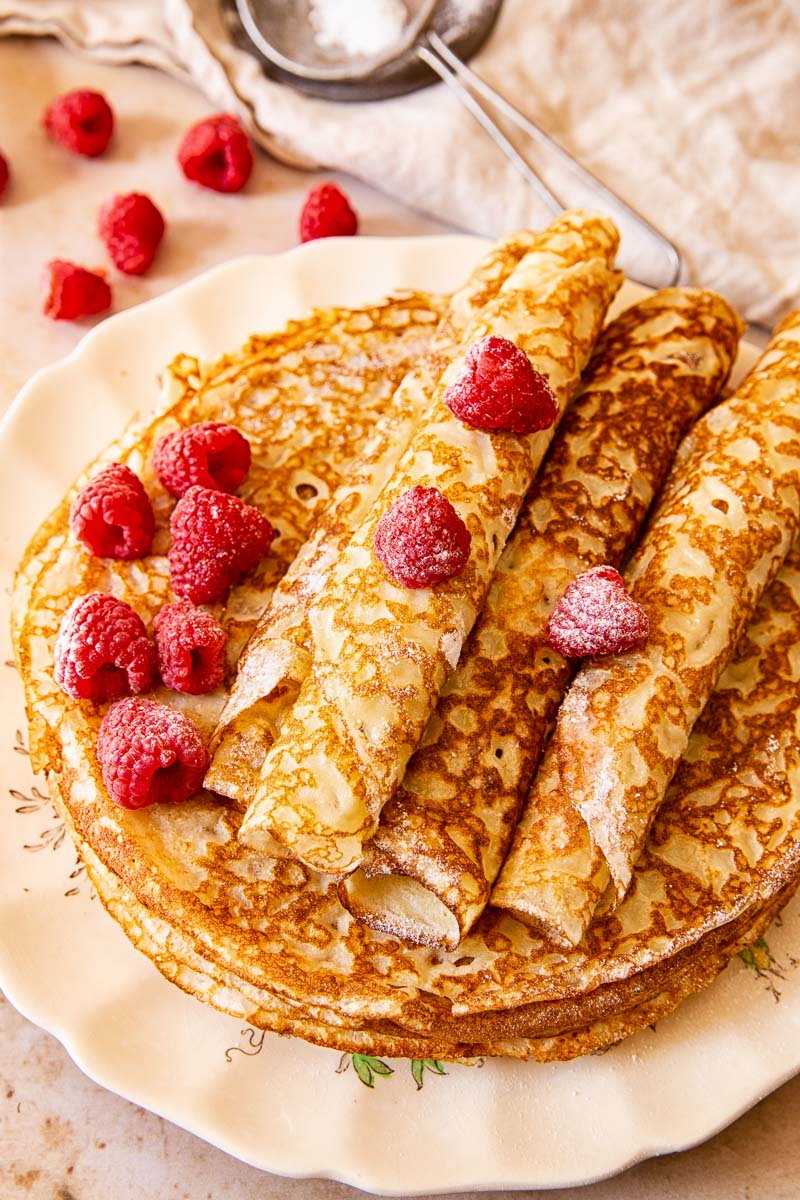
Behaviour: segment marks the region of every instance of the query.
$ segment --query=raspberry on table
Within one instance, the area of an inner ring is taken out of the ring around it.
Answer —
[[[358,218],[347,197],[337,185],[329,182],[315,187],[308,194],[301,213],[299,225],[300,242],[335,236],[352,236],[358,232]]]
[[[102,722],[97,743],[97,756],[106,786],[113,801],[125,809],[139,809],[155,803],[180,803],[201,789],[209,758],[200,730],[190,718],[162,704],[143,698],[127,698],[112,705]]]
[[[597,566],[579,575],[570,584],[550,617],[547,628],[547,640],[552,647],[567,657],[584,657],[590,655],[606,655],[623,652],[642,644],[648,637],[650,628],[647,613],[628,593],[621,575],[611,566]]]
[[[5,193],[10,177],[10,169],[7,160],[4,155],[0,152],[0,202]]]
[[[195,604],[212,603],[223,598],[230,587],[255,567],[267,552],[275,534],[273,527],[261,512],[233,495],[193,485],[176,504],[170,523],[173,541],[168,555],[172,587],[176,594]]]
[[[173,495],[180,497],[191,487],[196,485],[226,492],[235,492],[244,481],[250,469],[251,451],[249,441],[233,426],[219,422],[206,422],[192,425],[182,430],[166,434],[157,441],[153,455],[153,466],[160,481]]]
[[[163,214],[146,194],[133,192],[128,194],[114,196],[101,207],[98,216],[98,233],[105,244],[112,262],[121,272],[131,275],[140,275],[146,272],[151,265],[166,228]]]
[[[253,169],[253,155],[249,137],[235,116],[228,114],[218,114],[200,121],[191,127],[184,136],[178,152],[178,161],[186,178],[203,186],[220,192],[231,193],[240,191],[247,182]]]
[[[45,315],[55,320],[74,320],[95,315],[108,309],[112,302],[111,289],[102,271],[91,271],[67,260],[53,259],[47,265],[47,283],[48,289],[43,310]]]
[[[139,478],[129,467],[119,463],[113,463],[93,477],[81,490],[72,502],[69,518],[70,527],[75,535],[94,556],[121,559],[130,559],[142,557],[150,552],[155,528],[155,522],[151,503]]]
[[[161,678],[166,686],[180,692],[197,695],[214,691],[224,679],[226,634],[222,627],[212,615],[196,607],[188,601],[182,599],[164,606],[156,616],[154,630]]]
[[[46,130],[53,139],[70,152],[84,156],[95,157],[103,153],[111,140],[114,127],[114,114],[106,98],[98,91],[78,89],[64,94],[53,101],[45,112],[43,120]]]
[[[140,617],[127,603],[108,594],[94,592],[79,598],[73,602],[62,620],[55,647],[54,676],[56,682],[66,694],[77,699],[88,699],[99,703],[122,696],[147,690],[154,682],[156,667],[156,650]]]
[[[446,497],[435,487],[414,486],[402,494],[380,520],[374,538],[374,553],[395,582],[409,588],[431,587],[462,572],[469,558],[471,536],[465,524]]]
[[[527,434],[549,428],[558,417],[558,401],[546,377],[534,369],[526,353],[507,338],[489,335],[470,345],[461,374],[446,390],[443,403],[464,423],[478,430]]]

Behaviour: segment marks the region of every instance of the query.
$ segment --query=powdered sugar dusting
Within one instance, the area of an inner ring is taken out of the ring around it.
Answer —
[[[445,392],[444,402],[457,417],[471,427],[487,431],[503,431],[526,434],[548,428],[554,423],[558,414],[558,401],[547,379],[533,368],[527,354],[509,339],[489,334],[471,345],[466,355],[461,373]]]
[[[550,618],[547,629],[548,641],[554,648],[567,657],[584,657],[588,655],[620,653],[642,643],[649,635],[649,620],[645,611],[626,591],[623,579],[613,567],[599,566],[581,574],[570,584]]]
[[[449,631],[442,636],[442,651],[452,671],[456,668],[460,654],[463,641],[462,635],[455,631]]]
[[[315,40],[321,48],[354,56],[369,57],[383,53],[399,41],[408,19],[408,11],[403,0],[349,0],[312,0],[309,13]]]
[[[405,491],[382,518],[375,533],[374,546],[375,555],[397,583],[409,588],[430,587],[462,572],[469,557],[471,537],[466,526],[446,497],[434,487],[415,486]]]

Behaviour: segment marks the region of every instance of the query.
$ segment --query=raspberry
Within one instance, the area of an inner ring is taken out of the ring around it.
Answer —
[[[358,218],[351,206],[346,195],[333,183],[325,183],[312,189],[308,194],[301,213],[299,225],[299,234],[301,243],[321,238],[336,236],[351,236],[356,234],[358,229]]]
[[[55,320],[73,320],[95,315],[109,308],[112,302],[112,292],[102,271],[93,272],[68,261],[56,259],[47,263],[48,279],[48,292],[43,310],[45,315]]]
[[[177,803],[185,800],[200,790],[209,759],[199,728],[190,718],[150,699],[128,698],[114,704],[104,718],[98,735],[97,754],[105,784],[114,802],[125,809],[139,809],[155,803]]]
[[[608,655],[628,650],[642,643],[649,635],[649,622],[646,612],[628,593],[621,575],[611,566],[597,566],[579,575],[570,584],[550,617],[547,628],[547,640],[552,647],[567,657],[584,657],[588,655]]]
[[[10,178],[10,171],[8,163],[5,157],[0,152],[0,202],[3,197]]]
[[[249,138],[235,117],[229,114],[219,114],[196,123],[185,134],[178,152],[178,161],[186,178],[208,188],[221,192],[232,193],[242,189],[251,175],[253,164],[253,156]]]
[[[196,608],[188,600],[179,600],[163,607],[155,619],[154,629],[161,676],[166,686],[180,692],[197,695],[213,691],[222,683],[224,677],[226,633],[212,615]]]
[[[93,158],[103,153],[111,140],[114,125],[113,111],[102,93],[90,90],[75,90],[59,97],[51,103],[44,115],[43,121],[47,131],[53,139],[70,152]]]
[[[212,603],[223,598],[229,587],[255,567],[268,550],[275,532],[269,521],[256,509],[234,496],[195,485],[177,502],[170,521],[173,543],[168,555],[173,591],[195,603]]]
[[[403,493],[380,520],[374,538],[374,552],[394,581],[408,588],[430,587],[461,572],[468,561],[471,539],[468,529],[446,497],[434,487],[415,486]]]
[[[154,514],[148,497],[140,480],[130,468],[119,463],[115,463],[101,471],[84,486],[72,502],[69,519],[71,530],[94,556],[121,559],[140,558],[150,552],[155,528]]]
[[[250,469],[251,453],[249,442],[235,427],[224,423],[206,422],[164,435],[157,443],[153,455],[153,466],[161,482],[173,495],[180,497],[192,486],[196,485],[215,490],[234,492],[241,486]]]
[[[443,401],[459,419],[468,425],[481,430],[527,434],[551,427],[558,416],[558,402],[548,380],[532,366],[525,352],[508,339],[489,334],[469,347],[460,376],[446,390]]]
[[[140,275],[146,272],[152,263],[165,231],[165,221],[160,211],[147,195],[135,193],[114,196],[102,206],[98,215],[98,232],[105,244],[111,259],[119,271],[130,275]]]
[[[73,602],[62,621],[55,646],[54,679],[63,691],[74,698],[103,702],[123,695],[145,691],[151,686],[155,675],[156,653],[140,617],[124,602],[108,594],[94,592],[82,597]]]

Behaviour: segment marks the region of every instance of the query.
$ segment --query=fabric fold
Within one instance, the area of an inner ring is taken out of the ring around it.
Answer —
[[[686,746],[694,724],[713,691],[763,593],[779,569],[800,529],[800,313],[793,313],[778,327],[764,354],[732,398],[700,420],[682,446],[651,523],[625,575],[632,596],[649,612],[650,635],[645,647],[614,657],[587,660],[568,693],[491,901],[565,947],[579,943],[608,885],[613,905],[623,898],[650,826]]]
[[[398,791],[385,808],[360,868],[339,885],[343,904],[368,924],[415,942],[455,948],[481,914],[510,843],[526,789],[575,666],[546,645],[546,625],[555,602],[578,573],[600,563],[621,564],[665,478],[682,435],[717,398],[735,359],[742,323],[728,304],[714,293],[693,289],[667,289],[628,309],[604,330],[574,403],[564,421],[500,561],[485,604]]]
[[[374,834],[380,810],[393,793],[424,730],[447,675],[455,668],[523,499],[553,437],[555,427],[530,435],[490,434],[463,425],[444,404],[443,394],[462,369],[465,351],[457,355],[440,380],[430,408],[373,508],[337,559],[309,614],[314,664],[265,761],[255,795],[239,834],[245,845],[272,850],[278,844],[313,868],[335,874],[348,874],[361,861],[365,841]],[[491,334],[512,340],[549,381],[562,414],[573,396],[620,280],[612,266],[619,238],[612,223],[601,217],[578,212],[564,215],[551,228],[550,254],[536,248],[523,258],[469,332],[468,344]],[[462,573],[435,587],[412,591],[395,584],[372,553],[373,542],[379,519],[408,488],[434,485],[453,505],[471,533],[470,559]]]

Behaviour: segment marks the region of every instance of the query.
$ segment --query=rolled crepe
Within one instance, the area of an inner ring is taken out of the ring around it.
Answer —
[[[553,436],[554,428],[524,436],[483,432],[464,425],[443,402],[444,391],[462,370],[466,346],[441,377],[430,408],[372,510],[336,561],[308,614],[314,650],[313,667],[264,762],[255,797],[239,832],[244,844],[273,851],[277,842],[312,868],[336,874],[350,873],[362,859],[364,842],[374,833],[382,807],[391,796],[425,728],[446,677],[455,668],[525,494]],[[620,279],[611,266],[617,245],[616,229],[607,219],[576,213],[560,218],[559,248],[572,246],[574,265],[565,266],[563,252],[553,254],[548,268],[535,248],[522,260],[470,331],[469,344],[491,333],[514,341],[552,385],[562,414],[573,395]],[[416,485],[437,487],[451,502],[471,533],[470,557],[463,572],[431,589],[410,590],[394,583],[373,553],[374,534],[381,517],[406,490]]]
[[[630,592],[650,616],[650,635],[645,647],[614,657],[589,660],[576,677],[559,712],[555,730],[529,796],[510,852],[490,900],[565,947],[579,943],[607,886],[616,904],[624,895],[653,818],[687,744],[691,729],[711,694],[763,592],[780,567],[800,527],[800,313],[794,313],[779,326],[764,355],[734,395],[701,420],[685,440],[646,535],[625,573]]]
[[[512,837],[526,789],[575,666],[546,645],[546,625],[554,604],[576,575],[596,564],[621,564],[689,426],[716,400],[734,360],[742,325],[734,311],[715,293],[693,289],[667,289],[628,309],[607,327],[537,481],[527,496],[516,527],[501,558],[485,604],[398,791],[385,808],[360,868],[339,885],[342,903],[370,925],[415,942],[455,948],[483,911]]]
[[[325,509],[310,538],[305,542],[278,587],[238,661],[237,677],[212,739],[212,761],[205,786],[247,807],[266,754],[278,734],[283,716],[294,702],[311,665],[310,638],[307,615],[309,605],[324,585],[330,568],[372,506],[407,445],[443,370],[458,348],[477,314],[495,295],[523,256],[539,246],[549,269],[552,263],[553,242],[562,236],[560,223],[538,235],[522,230],[501,240],[484,256],[462,287],[453,294],[432,341],[431,350],[397,388],[389,411]]]

